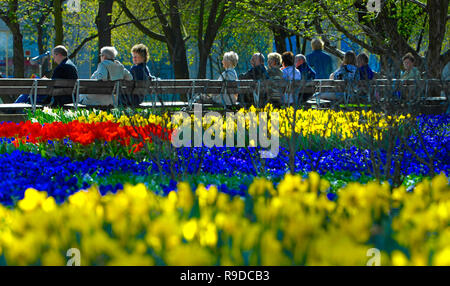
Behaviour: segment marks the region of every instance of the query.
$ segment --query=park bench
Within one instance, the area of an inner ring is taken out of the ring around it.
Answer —
[[[194,103],[194,95],[202,93],[205,94],[222,94],[224,95],[244,92],[245,93],[251,93],[254,85],[252,80],[239,81],[239,82],[211,80],[169,80],[147,81],[102,81],[85,79],[73,80],[17,79],[0,79],[0,95],[7,104],[0,104],[0,110],[18,110],[26,108],[31,108],[35,109],[41,107],[35,103],[37,95],[48,95],[54,97],[71,95],[73,103],[65,105],[72,108],[85,107],[82,105],[78,104],[80,94],[102,94],[113,97],[114,108],[118,106],[119,96],[130,97],[137,96],[154,95],[154,102],[144,102],[140,107],[170,106],[185,106]],[[12,103],[19,94],[31,94],[31,104],[16,104]],[[176,94],[185,95],[186,100],[182,102],[168,102],[164,100],[170,95]],[[157,97],[160,101],[156,102]]]
[[[358,93],[362,92],[367,95],[369,101],[386,99],[391,94],[396,91],[406,95],[413,94],[418,102],[439,105],[449,105],[449,81],[444,81],[432,79],[428,80],[417,80],[380,79],[368,81],[356,81],[350,82],[339,80],[290,81],[282,80],[275,80],[255,81],[251,80],[225,81],[202,79],[139,81],[102,81],[86,79],[72,80],[24,79],[0,79],[0,95],[7,104],[0,104],[0,111],[11,110],[20,110],[26,108],[34,109],[43,107],[36,104],[36,95],[49,95],[54,97],[71,95],[73,103],[65,105],[69,108],[78,108],[86,106],[78,104],[79,94],[102,94],[113,97],[114,108],[118,106],[120,96],[130,98],[138,96],[152,95],[152,102],[144,102],[138,107],[145,108],[176,107],[183,107],[191,109],[198,94],[219,94],[225,96],[232,94],[248,94],[251,102],[242,102],[242,97],[240,104],[263,106],[266,102],[279,101],[286,94],[319,94],[325,92],[335,92],[344,93],[344,103],[348,103],[353,98],[358,98]],[[32,94],[31,104],[11,104],[19,94]],[[301,104],[320,107],[329,105],[330,101],[322,100],[315,97]],[[167,101],[170,95],[181,95],[181,99]],[[431,90],[438,90],[438,93],[434,92],[435,96],[429,96]],[[441,91],[444,96],[439,95]],[[107,109],[112,107],[102,107]]]

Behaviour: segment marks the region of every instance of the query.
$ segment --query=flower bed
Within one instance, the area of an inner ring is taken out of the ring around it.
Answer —
[[[307,109],[309,110],[295,110],[295,133],[305,136],[310,135],[319,135],[325,137],[338,137],[343,140],[353,138],[358,131],[363,132],[369,132],[370,129],[377,128],[386,129],[389,123],[401,123],[402,120],[410,117],[401,115],[395,118],[370,111],[337,112],[332,110],[327,111]],[[45,123],[58,121],[69,122],[75,120],[85,123],[93,123],[110,122],[119,123],[123,126],[144,126],[150,124],[163,125],[168,128],[176,128],[182,124],[182,115],[175,113],[172,118],[167,112],[162,115],[149,114],[145,115],[136,114],[128,116],[120,113],[108,113],[104,111],[95,111],[91,112],[81,111],[76,112],[59,110],[44,109],[31,118],[34,122]],[[254,123],[258,125],[263,121],[259,119],[262,111],[268,115],[267,120],[268,130],[270,130],[270,122],[272,112],[278,114],[279,120],[279,132],[282,137],[290,137],[292,134],[292,118],[294,118],[294,110],[292,107],[284,109],[278,109],[269,104],[263,109],[250,108],[249,110],[241,109],[235,114],[236,118],[242,117],[242,123],[248,131],[251,122],[253,122],[247,115],[254,114]],[[211,116],[211,119],[201,118],[202,126],[205,130],[222,118]],[[237,129],[238,122],[236,121],[230,125],[224,120],[222,131],[223,129],[222,137],[226,133],[227,127]],[[192,114],[191,120],[193,126],[195,123],[196,115]],[[172,124],[171,119],[179,124]]]
[[[83,145],[88,145],[93,143],[97,140],[106,142],[117,141],[124,145],[130,145],[131,138],[137,139],[142,138],[142,140],[151,142],[152,137],[158,137],[170,141],[171,135],[171,131],[154,124],[148,124],[144,126],[122,126],[118,123],[109,122],[93,123],[81,123],[76,120],[65,124],[58,122],[45,124],[33,123],[29,121],[18,123],[4,123],[0,124],[0,137],[7,138],[13,138],[17,139],[13,143],[17,145],[19,141],[25,142],[36,143],[59,140],[68,139],[75,143],[79,143]]]
[[[333,199],[327,196],[328,182],[312,172],[305,181],[301,177],[288,175],[274,188],[271,182],[264,179],[256,179],[249,188],[245,200],[237,196],[233,198],[212,186],[207,189],[200,185],[193,194],[188,184],[181,183],[167,196],[159,196],[146,189],[144,185],[125,185],[124,190],[103,196],[94,188],[71,195],[66,203],[59,205],[44,192],[28,189],[23,200],[19,201],[16,209],[0,208],[0,264],[29,265],[64,265],[66,250],[73,248],[81,250],[81,265],[366,265],[368,249],[376,248],[381,251],[380,262],[384,265],[449,265],[450,237],[450,190],[447,177],[442,175],[418,184],[415,192],[407,192],[404,187],[391,190],[388,184],[371,183],[364,185],[353,183],[338,191],[338,197]]]
[[[295,132],[290,129],[292,109],[276,110],[269,105],[262,111],[280,113],[280,148],[277,158],[260,159],[259,148],[194,147],[173,148],[169,142],[177,125],[171,124],[169,115],[140,114],[128,115],[118,112],[45,110],[37,112],[26,124],[0,123],[0,265],[65,265],[66,250],[76,247],[82,252],[82,265],[366,265],[370,248],[381,250],[381,265],[449,265],[449,230],[450,116],[390,117],[370,112],[298,111]],[[399,130],[402,140],[390,141],[394,128]],[[291,140],[293,133],[301,139],[294,149]],[[202,121],[206,130],[213,123]],[[247,115],[257,109],[239,111]],[[401,185],[392,179],[401,178]],[[431,179],[429,174],[441,174]]]
[[[244,150],[235,148],[202,148],[187,148],[178,150],[178,156],[182,159],[175,169],[170,169],[170,161],[162,159],[163,173],[165,180],[161,180],[161,174],[155,162],[137,162],[133,160],[108,157],[101,160],[91,158],[83,160],[73,160],[67,157],[60,156],[45,158],[39,154],[17,151],[0,155],[0,177],[0,189],[5,190],[0,193],[0,203],[9,205],[15,201],[22,198],[27,187],[45,190],[59,201],[63,201],[67,196],[80,189],[96,184],[107,186],[112,185],[109,190],[117,190],[116,184],[123,183],[114,178],[117,177],[124,178],[130,180],[134,177],[139,177],[143,182],[147,181],[150,189],[154,183],[167,185],[172,172],[194,176],[198,173],[203,174],[223,175],[220,185],[229,186],[227,178],[235,176],[239,178],[257,176],[251,161],[250,155]],[[332,150],[320,153],[321,158],[319,166],[320,174],[333,173],[347,173],[348,179],[345,181],[357,180],[369,175],[363,157],[370,163],[369,152],[352,148],[348,150]],[[281,155],[275,159],[267,159],[265,163],[266,174],[276,181],[288,171],[286,163],[286,156]],[[429,171],[427,166],[416,160],[410,154],[406,154],[402,172],[406,176],[410,175],[425,176]],[[306,173],[310,171],[313,164],[303,150],[297,153],[298,161],[297,172]],[[435,173],[444,172],[448,177],[450,168],[448,157],[449,151],[444,156],[436,159]],[[202,152],[203,159],[201,169],[197,170],[198,161],[196,157],[185,155]],[[319,154],[313,152],[314,161]],[[253,150],[254,156],[258,155],[257,150]],[[156,177],[156,182],[151,180]],[[200,183],[208,183],[207,180]],[[236,191],[241,189],[234,187]]]

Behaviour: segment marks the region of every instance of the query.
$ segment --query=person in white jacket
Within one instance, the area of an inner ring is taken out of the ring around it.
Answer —
[[[97,70],[92,74],[91,79],[104,80],[104,81],[109,80],[113,81],[120,80],[131,80],[133,79],[131,74],[120,62],[115,59],[118,53],[116,49],[113,47],[106,46],[101,49],[101,62],[98,66]],[[100,94],[81,94],[80,97],[80,103],[87,105],[113,105],[112,95]]]

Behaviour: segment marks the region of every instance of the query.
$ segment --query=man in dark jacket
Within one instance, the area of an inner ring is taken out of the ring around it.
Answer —
[[[265,60],[264,56],[260,53],[254,53],[250,61],[252,68],[245,73],[239,75],[240,80],[248,79],[259,80],[266,80],[270,78],[264,64]],[[239,94],[239,100],[243,106],[248,107],[254,103],[253,96],[252,94]],[[264,104],[266,95],[261,95],[260,104]]]
[[[78,79],[78,72],[76,67],[72,61],[68,58],[68,54],[67,49],[61,45],[57,46],[53,49],[53,59],[58,65],[53,72],[52,79]],[[72,102],[72,95],[65,95],[63,96],[54,97],[53,105],[59,106],[63,106],[64,104]],[[51,99],[48,95],[38,95],[37,100],[37,104],[45,104],[50,103]],[[14,103],[30,103],[30,96],[27,94],[21,94]],[[45,75],[42,79],[46,79]]]
[[[68,54],[67,49],[63,46],[58,46],[53,49],[53,58],[54,60],[58,65],[55,69],[52,76],[52,79],[78,79],[78,73],[77,68],[72,61],[68,58]]]
[[[306,60],[306,58],[305,56],[301,54],[297,54],[295,57],[295,65],[297,70],[299,70],[302,75],[302,79],[309,80],[314,80],[316,75],[316,73],[309,65]]]
[[[252,68],[248,71],[245,73],[239,75],[239,79],[246,79],[261,80],[268,79],[269,77],[266,69],[264,65],[265,60],[264,56],[260,53],[255,53],[252,57],[250,61]]]
[[[305,80],[314,80],[316,76],[316,72],[310,66],[307,61],[306,57],[302,54],[297,54],[295,57],[295,64],[296,68],[301,74],[301,78]],[[300,103],[304,103],[310,99],[312,97],[313,93],[308,93],[300,92],[299,96],[300,100]]]
[[[78,79],[78,73],[77,68],[73,62],[68,58],[68,51],[64,46],[60,45],[53,48],[53,58],[56,64],[58,64],[53,73],[52,79]],[[68,103],[72,102],[72,95],[65,95],[63,96],[54,97],[54,101],[52,105],[61,106]]]

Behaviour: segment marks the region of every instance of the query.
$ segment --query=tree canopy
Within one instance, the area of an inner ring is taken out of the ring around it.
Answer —
[[[14,77],[24,77],[24,61],[23,40],[36,42],[40,53],[57,44],[69,45],[71,59],[89,51],[88,61],[94,62],[100,48],[107,45],[114,45],[119,51],[125,64],[131,64],[129,52],[134,43],[144,43],[149,47],[152,61],[165,61],[172,66],[175,78],[205,78],[208,70],[221,71],[220,58],[225,51],[234,50],[240,55],[241,68],[247,65],[248,59],[254,51],[271,52],[273,45],[280,54],[288,49],[285,38],[296,35],[298,50],[305,50],[306,41],[319,36],[325,43],[325,51],[342,59],[343,53],[339,48],[339,41],[352,42],[368,52],[379,57],[384,72],[396,74],[401,68],[401,57],[409,51],[417,58],[418,67],[429,77],[439,77],[443,68],[450,60],[449,0],[434,1],[414,0],[380,0],[379,12],[368,9],[367,0],[219,0],[96,0],[79,2],[79,12],[66,5],[75,5],[77,0],[66,1],[60,0],[31,1],[17,0],[0,0],[0,16],[13,35],[14,55]]]

